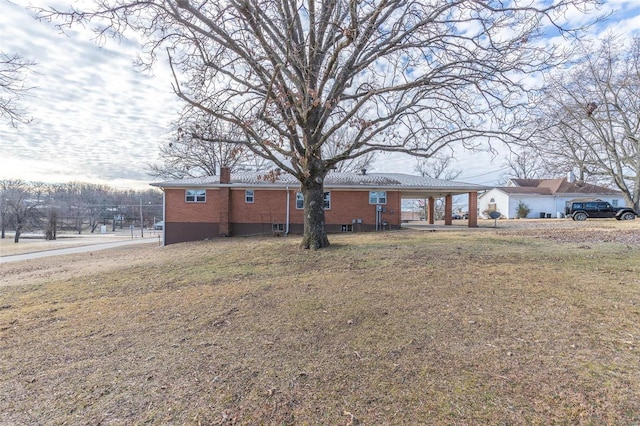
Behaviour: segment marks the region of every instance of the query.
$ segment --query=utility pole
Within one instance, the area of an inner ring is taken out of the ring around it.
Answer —
[[[144,231],[143,233],[144,225],[143,219],[142,202],[142,198],[140,198],[140,214],[141,234],[141,238],[144,238]]]

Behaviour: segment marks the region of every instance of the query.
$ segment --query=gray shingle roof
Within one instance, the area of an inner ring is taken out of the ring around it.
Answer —
[[[360,174],[334,172],[327,175],[324,184],[325,189],[338,188],[350,189],[361,188],[376,188],[406,190],[437,190],[458,192],[479,191],[489,189],[489,187],[469,183],[453,181],[396,173],[369,173],[364,175]],[[299,181],[294,177],[283,172],[273,180],[266,178],[263,173],[247,172],[231,173],[230,183],[225,185],[220,184],[220,176],[211,176],[153,183],[150,185],[162,188],[208,187],[231,186],[246,187],[246,186],[278,188],[293,187],[299,186]]]

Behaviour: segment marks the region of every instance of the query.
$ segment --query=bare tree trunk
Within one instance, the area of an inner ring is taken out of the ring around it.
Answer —
[[[18,243],[22,232],[23,227],[22,224],[18,224],[20,225],[16,226],[14,239],[14,243]]]
[[[322,181],[319,177],[315,179],[308,178],[301,189],[304,197],[304,232],[302,241],[300,247],[306,249],[319,249],[330,245],[326,232],[325,225],[325,215],[323,206],[324,202],[324,191]],[[319,179],[320,183],[316,183]]]
[[[45,239],[48,240],[56,240],[57,236],[57,214],[56,212],[52,212],[49,214],[49,218],[47,228],[45,235]]]

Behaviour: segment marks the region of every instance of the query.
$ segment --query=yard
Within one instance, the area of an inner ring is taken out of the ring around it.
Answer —
[[[0,269],[0,424],[466,424],[634,424],[640,421],[640,222],[559,221],[553,226],[539,226],[533,221],[521,221],[527,226],[449,230],[406,231],[331,236],[332,247],[315,252],[298,250],[299,238],[233,238],[160,247],[154,244],[2,264]]]

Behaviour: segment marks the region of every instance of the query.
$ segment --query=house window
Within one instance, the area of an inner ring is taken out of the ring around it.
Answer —
[[[386,204],[387,199],[386,192],[387,191],[371,191],[369,194],[369,204]]]
[[[341,225],[341,231],[344,232],[352,232],[353,230],[352,224],[343,224],[345,225]]]
[[[323,208],[326,210],[330,210],[331,208],[331,196],[330,192],[324,192]]]
[[[324,196],[323,207],[324,210],[328,210],[331,209],[331,196],[330,192],[324,192]],[[296,209],[303,209],[304,207],[304,197],[302,193],[297,191],[296,196]]]
[[[194,189],[187,189],[185,193],[185,201],[187,202],[191,202],[202,203],[206,202],[206,190]]]
[[[254,203],[254,190],[246,190],[245,193],[245,203]]]
[[[284,228],[285,230],[284,224],[280,223],[274,223],[272,226],[273,232],[284,232]]]

